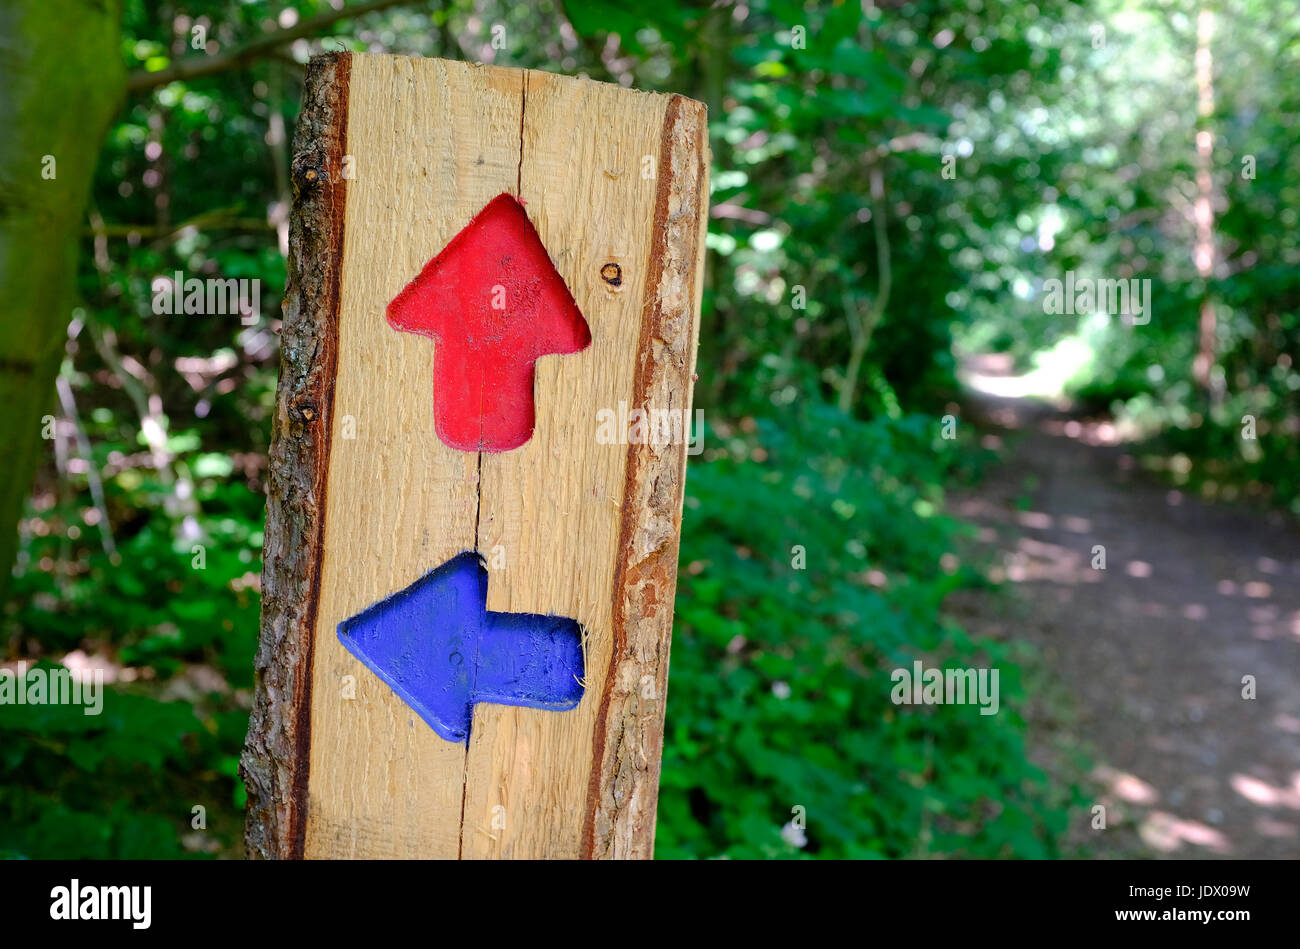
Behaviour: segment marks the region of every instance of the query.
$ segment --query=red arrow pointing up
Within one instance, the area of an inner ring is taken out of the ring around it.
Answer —
[[[497,196],[425,266],[419,275],[387,306],[387,318],[392,328],[435,338],[434,413],[436,434],[447,444],[459,450],[501,452],[521,446],[531,437],[534,426],[533,382],[535,361],[543,355],[576,353],[586,348],[591,340],[589,328],[520,203],[510,193]]]

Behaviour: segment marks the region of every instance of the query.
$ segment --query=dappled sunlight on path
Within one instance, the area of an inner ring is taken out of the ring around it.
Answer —
[[[974,393],[968,415],[994,427],[985,437],[1003,441],[1003,462],[983,484],[953,498],[953,513],[979,526],[979,543],[995,555],[994,578],[1008,582],[1009,598],[987,593],[961,599],[952,608],[973,631],[1035,645],[1051,678],[1067,692],[1075,714],[1029,716],[1036,756],[1056,779],[1065,780],[1063,759],[1054,749],[1081,743],[1092,756],[1088,808],[1075,813],[1069,838],[1101,856],[1300,857],[1300,532],[1282,517],[1207,504],[1142,474],[1112,424],[1071,418],[1041,403]],[[1093,804],[1105,805],[1107,830],[1092,829]]]

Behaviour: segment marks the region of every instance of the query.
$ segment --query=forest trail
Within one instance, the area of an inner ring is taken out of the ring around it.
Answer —
[[[966,410],[1001,446],[1002,460],[976,488],[953,493],[951,512],[980,528],[979,547],[994,556],[994,575],[1006,579],[1010,595],[976,593],[953,598],[948,611],[972,632],[1032,644],[1051,679],[1045,693],[1061,685],[1071,708],[1062,715],[1035,685],[1028,713],[1031,755],[1061,785],[1073,766],[1059,749],[1083,745],[1092,761],[1086,782],[1089,806],[1074,809],[1068,841],[1099,857],[1300,857],[1300,532],[1284,517],[1206,503],[1140,472],[1137,461],[1105,422],[1081,420],[1030,399],[972,394]],[[1107,830],[1092,829],[1091,803],[1105,804]],[[1243,699],[1243,676],[1255,676],[1257,698]],[[1092,568],[1095,545],[1105,546],[1106,570]]]

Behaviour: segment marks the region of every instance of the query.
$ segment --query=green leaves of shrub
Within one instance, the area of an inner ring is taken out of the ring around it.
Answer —
[[[781,426],[759,419],[753,435],[731,437],[690,464],[673,647],[657,851],[661,857],[703,856],[760,857],[1049,856],[1065,816],[1045,798],[1042,775],[1027,762],[1016,706],[1019,672],[1000,644],[973,640],[938,615],[944,596],[974,574],[944,572],[939,564],[961,526],[937,512],[952,450],[932,436],[933,420],[916,417],[859,422],[815,404]],[[895,706],[890,671],[918,658],[928,666],[995,667],[1000,671],[1000,712],[982,716],[977,706]],[[801,848],[781,837],[796,805],[805,808],[807,844]],[[806,570],[791,567],[795,545],[806,548]],[[720,435],[712,430],[704,445],[717,445]]]

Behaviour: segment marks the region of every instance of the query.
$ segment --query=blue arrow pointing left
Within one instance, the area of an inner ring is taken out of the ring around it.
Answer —
[[[457,743],[468,739],[474,703],[485,702],[554,710],[573,709],[582,698],[584,668],[581,626],[573,619],[546,615],[494,613],[486,611],[487,573],[477,553],[463,552],[405,588],[339,624],[338,635],[344,647],[386,683],[443,738]]]

